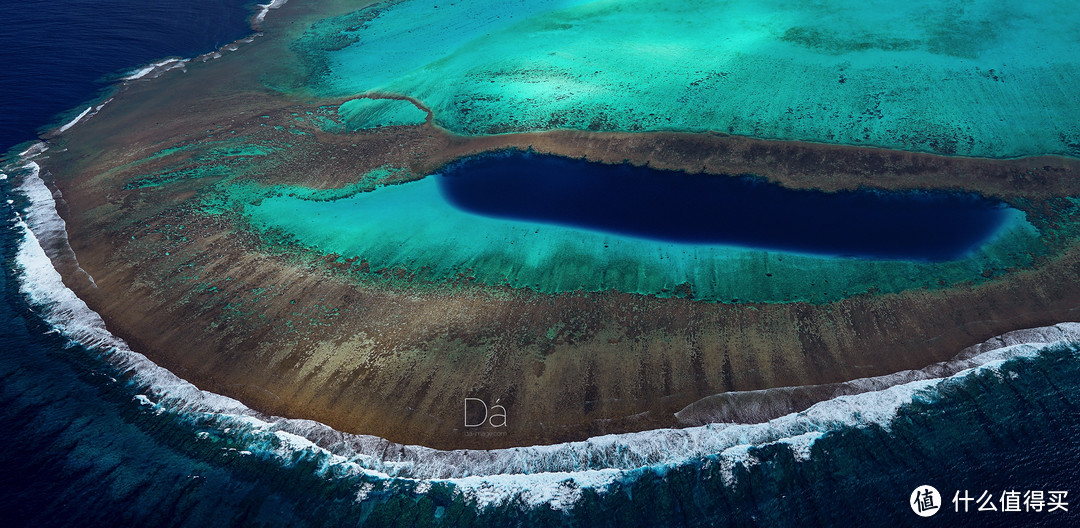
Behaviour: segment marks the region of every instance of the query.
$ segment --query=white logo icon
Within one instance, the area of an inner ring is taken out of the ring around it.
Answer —
[[[915,489],[910,496],[909,500],[909,504],[914,512],[921,517],[928,517],[937,513],[941,506],[941,497],[937,489],[928,485],[922,485]]]

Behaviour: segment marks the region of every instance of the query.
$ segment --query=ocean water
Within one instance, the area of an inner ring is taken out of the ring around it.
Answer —
[[[1007,490],[1067,490],[1070,504],[1080,491],[1080,327],[1072,325],[1014,334],[967,353],[947,379],[903,379],[888,389],[837,398],[763,425],[719,425],[598,438],[586,442],[483,453],[441,453],[416,447],[388,446],[377,439],[336,435],[317,424],[262,417],[230,399],[202,393],[130,351],[59,281],[35,235],[64,232],[32,162],[22,159],[4,165],[0,260],[0,425],[6,433],[0,456],[0,526],[795,526],[834,525],[1075,526],[1077,510],[1034,513],[951,511],[953,491],[998,495]],[[153,18],[175,26],[175,40],[128,54],[105,36],[100,44],[109,57],[93,55],[97,42],[87,29],[70,49],[87,80],[125,72],[165,56],[203,53],[221,45],[217,38],[193,39],[200,31],[237,39],[248,32],[215,15],[238,5],[197,0],[183,5],[162,3]],[[1,138],[7,146],[32,140],[35,128],[68,120],[52,116],[70,106],[69,116],[79,115],[101,86],[64,84],[69,102],[61,109],[48,90],[72,71],[48,70],[54,47],[20,46],[20,62],[41,51],[25,89],[3,85],[3,100],[22,99]],[[159,37],[141,10],[100,3],[66,4],[71,16],[95,31],[114,31],[138,42],[143,29]],[[0,8],[7,26],[39,28],[22,34],[27,42],[56,42],[57,26],[33,26],[42,10]],[[907,504],[912,490],[920,484],[936,485],[945,499],[943,510],[929,519],[918,519]],[[0,70],[14,67],[5,53]]]
[[[0,49],[5,50],[1,61],[0,94],[4,95],[5,109],[0,115],[0,151],[7,151],[12,145],[33,139],[38,129],[50,128],[73,117],[86,108],[83,103],[100,96],[109,85],[138,66],[167,57],[189,57],[219,48],[251,32],[248,20],[252,13],[246,6],[254,3],[241,0],[172,2],[165,0],[126,2],[119,0],[76,0],[61,2],[27,0],[0,3],[0,20],[6,21],[4,31],[0,33]]]

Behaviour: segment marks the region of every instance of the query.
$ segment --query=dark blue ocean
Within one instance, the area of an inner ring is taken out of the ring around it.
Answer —
[[[303,451],[285,459],[219,430],[213,420],[143,404],[137,397],[146,391],[105,361],[101,351],[71,344],[42,318],[48,307],[32,306],[20,286],[28,274],[15,263],[24,235],[15,213],[24,213],[29,202],[13,190],[18,174],[12,176],[0,182],[2,224],[0,235],[0,413],[0,526],[589,526],[1080,526],[1080,351],[1062,345],[925,387],[882,422],[870,406],[843,414],[801,455],[782,442],[748,446],[739,458],[721,452],[663,467],[645,467],[597,491],[585,489],[573,506],[562,510],[517,499],[481,510],[444,482],[421,488],[411,483],[336,472],[327,456]],[[249,33],[245,4],[237,1],[66,1],[0,2],[0,101],[0,149],[32,141],[39,127],[51,128],[101,95],[109,79],[161,57],[198,55]],[[998,499],[1006,491],[1067,491],[1068,512],[1004,512]],[[923,483],[935,486],[944,497],[939,513],[929,518],[917,517],[908,503],[911,492]],[[952,497],[963,490],[975,500],[967,513],[953,511]],[[977,511],[983,491],[993,498],[997,511]]]

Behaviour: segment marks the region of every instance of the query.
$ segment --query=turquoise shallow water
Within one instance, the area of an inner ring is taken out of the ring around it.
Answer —
[[[468,0],[448,2],[436,0],[388,0],[340,17],[321,20],[314,25],[309,35],[316,40],[310,43],[318,48],[345,45],[352,41],[364,40],[363,50],[354,47],[348,54],[312,58],[325,60],[339,79],[347,78],[369,87],[385,84],[436,59],[451,50],[464,46],[492,32],[508,28],[533,16],[549,11],[586,3],[588,0],[523,0],[485,1]],[[350,90],[350,82],[343,82],[337,85],[346,95]]]
[[[354,99],[345,102],[338,107],[338,114],[342,121],[345,130],[352,131],[387,126],[410,125],[424,124],[428,114],[408,101],[388,99]]]
[[[523,287],[550,293],[578,290],[598,291],[606,289],[663,296],[685,294],[684,283],[689,283],[695,298],[722,301],[780,302],[802,300],[822,302],[873,290],[886,292],[966,281],[984,281],[983,271],[1030,264],[1031,254],[1040,252],[1039,234],[1020,211],[1012,210],[997,235],[963,259],[937,263],[901,260],[874,260],[820,256],[731,246],[663,242],[539,222],[485,217],[455,208],[440,191],[436,175],[414,182],[384,187],[342,198],[332,190],[323,195],[286,188],[266,191],[269,197],[243,208],[251,223],[260,230],[273,229],[320,253],[336,253],[345,258],[362,257],[374,269],[399,267],[435,280],[457,277],[460,272],[485,284]]]
[[[748,136],[888,147],[948,154],[1003,157],[1052,153],[1080,156],[1080,41],[1076,38],[1080,14],[1072,1],[1004,4],[992,1],[830,2],[677,0],[660,4],[643,0],[580,2],[502,2],[462,0],[416,16],[432,2],[391,2],[316,24],[296,45],[321,74],[311,88],[337,97],[373,90],[398,92],[419,98],[435,112],[436,122],[452,130],[470,134],[560,128],[604,130],[712,130]]]

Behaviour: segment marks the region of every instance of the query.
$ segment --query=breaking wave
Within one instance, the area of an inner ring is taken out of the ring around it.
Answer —
[[[287,2],[287,0],[272,0],[266,4],[259,4],[260,11],[253,17],[253,27],[259,28],[264,21],[266,16],[270,10],[279,8]]]

